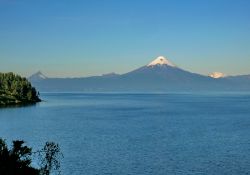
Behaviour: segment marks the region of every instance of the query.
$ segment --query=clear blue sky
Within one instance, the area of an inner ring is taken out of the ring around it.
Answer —
[[[36,0],[0,0],[0,72],[7,72],[12,71],[27,76],[39,70],[50,76],[65,77],[86,76],[112,72],[123,73],[144,65],[151,61],[155,57],[162,55],[167,57],[173,62],[180,67],[190,71],[205,74],[215,71],[219,71],[229,74],[250,74],[250,0],[244,0],[148,0],[66,0]]]

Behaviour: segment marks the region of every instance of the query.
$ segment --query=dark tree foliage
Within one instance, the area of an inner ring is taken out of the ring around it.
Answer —
[[[27,79],[13,73],[0,73],[0,105],[16,104],[21,103],[33,103],[41,101],[38,94],[39,94],[36,90]]]
[[[11,149],[8,149],[8,148],[4,140],[0,139],[0,174],[3,175],[39,175],[39,170],[31,166],[31,159],[32,149],[24,145],[23,141],[16,140],[18,141],[13,141],[13,145]]]
[[[4,140],[0,138],[0,175],[50,175],[53,171],[55,175],[56,174],[60,174],[60,160],[62,156],[59,145],[54,143],[55,142],[47,142],[42,150],[36,152],[32,152],[32,150],[30,147],[26,146],[24,141],[16,140],[18,141],[13,141],[13,144],[11,148],[9,148]],[[40,161],[41,167],[32,167],[31,162],[32,164],[32,156],[34,156],[34,154],[39,156],[38,158]]]

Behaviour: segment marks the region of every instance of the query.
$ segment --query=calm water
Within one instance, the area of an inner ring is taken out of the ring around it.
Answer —
[[[82,174],[91,175],[132,175],[201,174],[217,175],[230,174],[250,174],[250,94],[145,94],[65,94],[42,94],[42,98],[46,101],[33,106],[18,108],[0,109],[0,136],[8,140],[23,139],[35,149],[41,148],[46,141],[51,140],[59,143],[64,154],[62,165],[63,174],[68,175]]]

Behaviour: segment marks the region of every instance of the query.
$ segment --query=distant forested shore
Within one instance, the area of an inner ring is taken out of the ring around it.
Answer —
[[[33,104],[41,101],[39,97],[39,92],[36,91],[36,90],[27,79],[11,72],[9,73],[0,73],[0,107],[7,106],[16,105],[20,105]]]

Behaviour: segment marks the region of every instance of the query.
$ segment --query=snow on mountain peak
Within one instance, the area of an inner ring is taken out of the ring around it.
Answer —
[[[209,77],[217,79],[217,78],[221,78],[225,77],[225,74],[224,74],[220,72],[214,72],[210,74],[209,73]]]
[[[160,56],[158,57],[146,66],[162,65],[169,65],[167,66],[175,67],[175,65],[168,60],[163,56]]]

